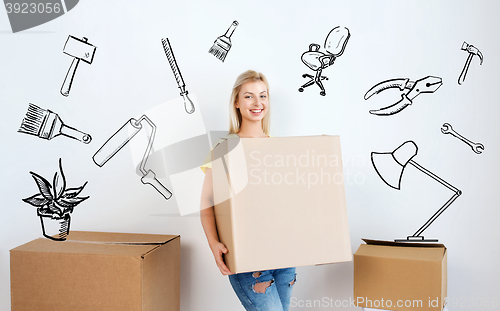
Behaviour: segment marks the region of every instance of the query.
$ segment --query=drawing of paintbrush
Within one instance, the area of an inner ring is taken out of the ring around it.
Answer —
[[[64,124],[60,117],[52,111],[43,109],[35,105],[30,103],[26,114],[18,131],[19,132],[37,136],[41,138],[49,140],[57,136],[62,135],[78,140],[86,144],[90,143],[91,140],[91,136],[75,129]]]
[[[238,21],[233,21],[233,22],[225,34],[217,38],[214,42],[213,46],[210,48],[209,53],[213,54],[215,56],[220,60],[221,60],[223,63],[225,59],[227,54],[231,47],[232,46],[230,38],[234,31],[238,25]]]
[[[181,91],[180,95],[183,97],[186,112],[189,114],[194,113],[195,109],[194,105],[188,95],[188,91],[186,90],[185,85],[174,55],[168,39],[169,38],[165,38],[161,40],[166,55],[179,88]]]

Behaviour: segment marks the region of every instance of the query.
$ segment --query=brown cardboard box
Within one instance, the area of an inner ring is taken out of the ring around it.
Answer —
[[[444,245],[438,244],[387,242],[362,239],[367,244],[361,244],[354,256],[354,297],[358,307],[364,307],[391,310],[418,310],[422,311],[431,310],[438,311],[443,310],[445,299],[447,295],[447,251]]]
[[[162,235],[86,232],[72,231],[65,242],[55,241],[44,238],[37,239],[13,249],[10,252],[11,286],[11,311],[30,310],[44,311],[67,310],[77,311],[86,310],[114,310],[180,310],[180,235]]]
[[[226,138],[213,149],[212,173],[213,177],[216,222],[220,239],[230,251],[225,256],[225,262],[233,273],[351,261],[352,255],[349,235],[339,136],[323,136],[306,137],[236,138]]]

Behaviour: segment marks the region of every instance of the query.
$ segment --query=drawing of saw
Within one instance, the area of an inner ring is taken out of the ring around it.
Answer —
[[[414,98],[418,96],[421,93],[434,93],[442,84],[442,78],[431,76],[426,77],[415,81],[411,81],[407,78],[392,79],[381,82],[374,86],[365,94],[364,99],[367,100],[372,96],[390,88],[398,88],[402,91],[409,90],[408,92],[401,94],[401,100],[392,105],[376,110],[370,110],[369,113],[380,116],[388,116],[396,114],[412,104]]]

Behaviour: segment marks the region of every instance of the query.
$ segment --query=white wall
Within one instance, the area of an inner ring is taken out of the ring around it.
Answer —
[[[178,96],[179,92],[161,45],[160,38],[169,38],[189,92],[195,94],[207,130],[224,130],[227,125],[227,102],[232,84],[238,74],[249,68],[264,72],[270,81],[272,102],[272,135],[277,136],[336,134],[341,136],[345,172],[353,178],[345,182],[353,253],[364,238],[392,240],[411,234],[452,195],[448,190],[414,169],[405,175],[401,192],[386,186],[376,174],[370,162],[371,151],[391,151],[406,140],[415,140],[420,150],[414,160],[463,191],[462,195],[425,233],[430,237],[436,237],[448,247],[448,296],[457,299],[499,299],[499,267],[498,192],[500,169],[498,84],[500,40],[498,36],[500,3],[496,1],[201,1],[106,1],[86,0],[60,18],[29,30],[12,35],[6,12],[0,12],[0,97],[2,121],[0,125],[2,176],[1,180],[0,257],[0,310],[10,308],[9,250],[42,235],[35,209],[20,200],[37,192],[29,170],[49,177],[56,171],[58,158],[62,158],[69,187],[89,182],[82,195],[92,196],[74,210],[71,230],[180,234],[182,238],[181,310],[242,310],[226,278],[219,273],[208,247],[197,215],[181,216],[174,200],[166,201],[148,186],[140,184],[129,149],[124,149],[101,169],[92,162],[92,156],[108,137],[129,119]],[[332,299],[349,300],[352,296],[353,264],[347,263],[314,267],[300,267],[294,294],[296,300]],[[324,98],[314,85],[300,94],[297,89],[305,81],[300,75],[311,72],[299,59],[311,43],[323,43],[328,32],[338,24],[349,28],[351,35],[344,54],[323,73],[331,79],[324,82],[327,94]],[[418,79],[429,75],[441,77],[444,84],[434,94],[421,94],[402,113],[389,117],[372,116],[367,111],[389,105],[400,99],[398,91],[387,91],[366,101],[362,97],[376,83],[393,78]],[[59,113],[65,122],[92,135],[93,141],[88,145],[61,137],[49,141],[16,132],[30,102]],[[59,89],[72,59],[61,51],[68,36],[86,37],[98,48],[92,65],[80,64],[70,97],[60,96]],[[217,36],[222,35],[234,19],[240,23],[232,38],[233,45],[224,64],[207,52]],[[457,80],[468,54],[459,49],[464,41],[478,47],[484,55],[483,66],[474,56],[465,83],[459,87]],[[476,154],[462,142],[439,131],[444,122],[451,123],[459,133],[486,146],[483,154]],[[176,131],[168,124],[160,124],[157,131]],[[474,310],[466,304],[449,309]]]

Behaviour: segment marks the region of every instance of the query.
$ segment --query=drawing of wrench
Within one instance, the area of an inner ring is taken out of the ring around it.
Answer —
[[[481,154],[484,149],[484,148],[483,144],[473,142],[462,136],[455,131],[450,124],[446,123],[444,123],[442,129],[441,127],[441,132],[444,134],[450,134],[455,137],[459,139],[469,145],[476,154]]]

